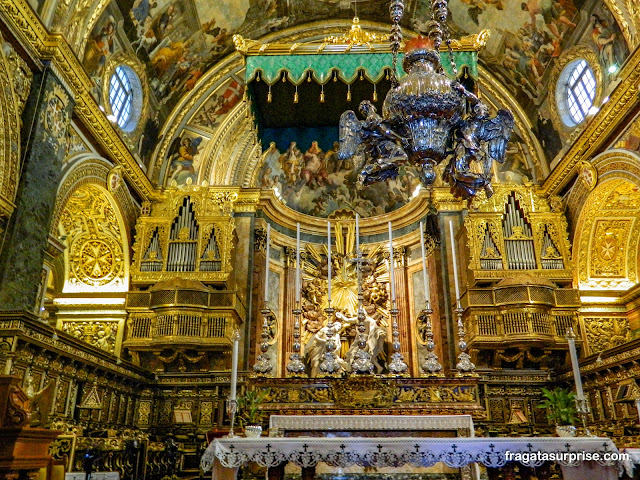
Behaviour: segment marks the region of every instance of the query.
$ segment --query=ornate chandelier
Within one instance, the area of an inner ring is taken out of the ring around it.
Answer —
[[[458,76],[446,23],[448,0],[431,0],[431,20],[428,24],[426,36],[419,36],[406,43],[403,67],[407,75],[400,81],[395,78],[398,53],[402,40],[402,32],[399,24],[404,12],[403,0],[392,0],[389,8],[392,24],[390,39],[393,54],[392,85],[383,103],[382,115],[378,114],[373,104],[367,100],[360,103],[359,110],[365,120],[360,120],[352,110],[343,113],[340,120],[340,158],[344,160],[354,156],[362,157],[358,184],[365,185],[398,177],[400,165],[408,163],[418,170],[421,182],[426,187],[432,185],[437,177],[433,167],[448,159],[442,179],[449,184],[454,195],[470,200],[483,188],[488,198],[492,195],[491,170],[493,161],[504,163],[506,147],[514,126],[513,114],[506,110],[499,110],[494,118],[490,116],[488,107],[473,93],[468,91],[456,80],[451,80],[443,71],[439,51],[444,37],[449,51],[453,72]]]

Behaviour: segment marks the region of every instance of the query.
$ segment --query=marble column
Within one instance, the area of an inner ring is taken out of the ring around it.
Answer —
[[[283,372],[286,372],[286,363],[289,362],[289,357],[293,352],[293,334],[294,318],[293,311],[295,308],[296,282],[296,249],[292,247],[285,247],[284,298],[284,305],[282,315],[282,350],[283,354],[282,359],[282,364]]]
[[[413,344],[409,337],[410,327],[410,323],[412,316],[410,312],[408,282],[407,264],[406,260],[407,252],[405,247],[394,247],[395,273],[394,278],[395,288],[397,293],[396,298],[396,306],[399,311],[398,319],[399,337],[401,348],[400,352],[404,357],[406,362],[411,359],[413,354]],[[419,376],[419,366],[413,365],[409,365],[409,371],[412,376]]]
[[[8,222],[6,235],[0,251],[0,306],[4,310],[28,311],[33,312],[36,307],[38,292],[58,186],[61,178],[62,161],[65,153],[66,135],[74,103],[71,96],[49,68],[35,75],[23,114],[21,173],[16,200],[16,208]]]

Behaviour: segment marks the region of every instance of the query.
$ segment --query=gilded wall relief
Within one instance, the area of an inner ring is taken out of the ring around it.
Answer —
[[[613,277],[621,278],[626,276],[626,255],[625,255],[631,223],[631,220],[601,220],[596,221],[594,228],[595,229],[592,240],[590,263],[590,273],[592,277],[608,278]]]
[[[640,187],[626,180],[620,179],[612,179],[600,184],[590,193],[580,214],[576,228],[576,244],[574,248],[574,256],[576,267],[576,276],[581,289],[626,290],[637,283],[638,266],[636,262],[640,230]]]
[[[89,321],[63,321],[61,328],[66,333],[82,340],[89,344],[106,351],[110,353],[115,353],[116,340],[119,321],[99,320],[93,320]]]
[[[19,140],[19,114],[21,106],[19,99],[22,97],[15,98],[11,86],[11,68],[6,56],[7,53],[16,55],[13,49],[7,49],[2,42],[3,49],[0,53],[0,82],[7,87],[0,89],[0,217],[9,217],[14,208],[13,202],[17,191],[17,185],[19,174],[19,155],[20,151]]]
[[[122,222],[104,191],[95,185],[86,185],[81,187],[72,194],[65,205],[60,218],[60,235],[64,237],[68,247],[65,251],[65,285],[62,291],[126,291],[128,286],[128,253],[123,249],[124,239],[121,227]]]
[[[631,339],[629,323],[628,319],[623,317],[584,317],[584,322],[590,354],[595,354],[622,344]]]

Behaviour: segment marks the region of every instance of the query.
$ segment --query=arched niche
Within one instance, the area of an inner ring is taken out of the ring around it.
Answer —
[[[640,182],[622,175],[609,175],[606,179],[601,179],[592,191],[588,194],[577,220],[573,255],[574,261],[574,282],[581,292],[598,291],[604,294],[608,292],[623,292],[638,284],[638,251],[640,244]]]
[[[59,239],[66,247],[64,254],[57,259],[54,271],[55,289],[58,294],[77,292],[124,292],[128,290],[130,234],[137,218],[138,208],[133,201],[123,181],[107,183],[117,169],[104,159],[92,157],[91,154],[78,155],[65,171],[58,192],[51,228],[51,235]],[[102,276],[97,276],[84,282],[76,278],[73,282],[69,282],[81,269],[73,263],[82,258],[83,238],[88,241],[92,235],[96,241],[95,248],[102,247],[104,254],[108,249],[121,266]]]
[[[64,254],[64,285],[61,293],[127,292],[129,282],[129,251],[124,222],[113,196],[102,186],[89,183],[80,186],[70,194],[63,207],[58,222],[58,232],[66,247]]]

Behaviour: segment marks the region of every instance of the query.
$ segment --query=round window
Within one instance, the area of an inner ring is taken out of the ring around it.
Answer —
[[[559,77],[556,89],[556,100],[561,117],[566,126],[572,127],[584,121],[593,106],[596,93],[596,80],[593,72],[585,59],[577,59],[566,66]]]
[[[116,123],[124,131],[129,132],[135,129],[139,119],[142,101],[142,92],[139,78],[129,66],[121,65],[116,67],[109,83],[109,101],[111,108],[111,114],[108,118]]]

